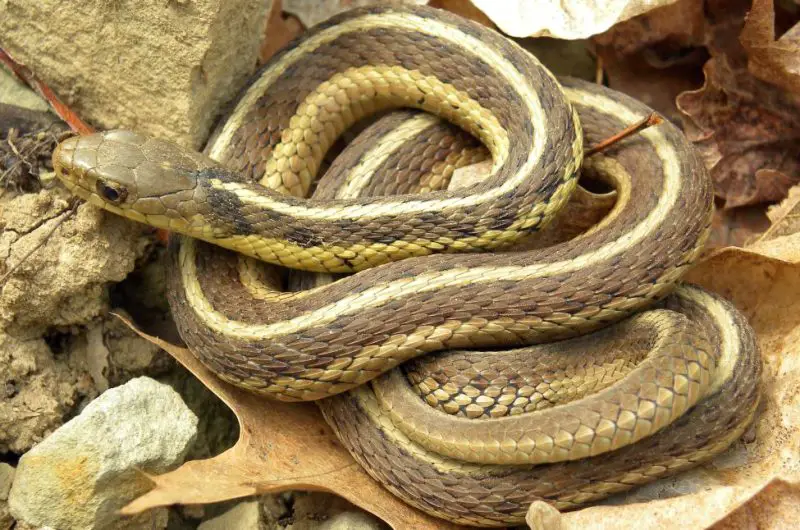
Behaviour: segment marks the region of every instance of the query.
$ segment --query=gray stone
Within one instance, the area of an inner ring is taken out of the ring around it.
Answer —
[[[47,103],[33,91],[18,81],[9,73],[4,69],[0,67],[0,103],[9,104],[37,111],[48,111],[49,107]]]
[[[242,530],[259,530],[261,517],[260,513],[260,509],[258,501],[247,501],[240,503],[221,515],[203,522],[198,526],[198,530],[227,530],[231,529]]]
[[[10,465],[6,463],[0,463],[0,530],[8,530],[13,526],[14,520],[9,511],[8,502],[8,497],[15,473],[15,469]]]
[[[319,530],[380,530],[384,528],[380,520],[373,516],[364,512],[354,511],[346,511],[335,515],[320,525]]]
[[[80,415],[65,424],[20,459],[9,498],[11,513],[17,519],[33,525],[75,529],[138,528],[163,528],[166,524],[166,510],[155,510],[134,518],[120,519],[116,512],[133,499],[150,489],[151,483],[139,470],[151,473],[162,473],[181,463],[195,438],[198,420],[172,388],[146,377],[141,377],[106,392],[88,405]]]

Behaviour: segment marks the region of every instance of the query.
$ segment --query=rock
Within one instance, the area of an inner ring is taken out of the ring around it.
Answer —
[[[153,377],[168,373],[175,365],[173,358],[156,345],[141,337],[116,316],[109,314],[96,323],[89,324],[82,332],[67,340],[65,348],[71,358],[85,366],[89,372],[97,389],[101,392],[113,387],[123,384],[134,377],[145,375]],[[114,313],[132,320],[122,308],[114,308]]]
[[[148,243],[142,236],[142,226],[114,214],[108,214],[88,204],[81,204],[74,215],[62,223],[42,246],[30,255],[66,213],[68,206],[65,195],[55,190],[44,190],[36,194],[21,195],[2,205],[0,217],[0,270],[7,270],[25,259],[6,281],[0,295],[0,329],[21,340],[39,338],[55,326],[87,325],[109,308],[107,289],[108,283],[121,281],[132,270]]]
[[[87,327],[93,329],[100,325],[109,308],[109,285],[122,280],[131,271],[149,243],[139,225],[85,204],[53,231],[68,208],[67,195],[55,189],[0,199],[0,276],[15,268],[4,282],[0,291],[0,416],[4,421],[4,428],[0,430],[0,452],[22,453],[62,424],[64,419],[107,387],[94,378],[98,375],[97,359],[89,355],[87,348],[72,350],[82,334],[88,340]],[[103,336],[102,340],[112,352],[131,347]]]
[[[45,340],[40,337],[22,341],[0,331],[0,415],[2,428],[0,432],[0,452],[20,453],[27,450],[61,425],[65,416],[77,406],[79,402],[96,394],[92,380],[88,373],[73,365],[70,358],[55,358]]]
[[[187,457],[190,460],[205,459],[220,454],[234,445],[239,436],[239,423],[230,408],[205,386],[191,373],[179,364],[173,372],[161,379],[181,395],[184,402],[195,414],[198,418],[198,435]]]
[[[215,0],[177,1],[150,0],[135,2],[91,0],[66,7],[60,0],[27,1],[5,0],[0,21],[3,48],[33,71],[84,119],[101,128],[126,127],[175,140],[198,149],[224,104],[235,96],[255,66],[271,2],[260,0]]]
[[[364,512],[358,511],[345,511],[334,516],[320,525],[318,530],[380,530],[386,526],[380,520],[373,516]]]
[[[249,501],[240,503],[224,513],[212,519],[205,521],[198,526],[198,530],[227,530],[231,529],[242,530],[259,530],[261,527],[261,518],[259,504],[257,501]]]
[[[15,470],[12,466],[6,463],[0,462],[0,530],[8,530],[14,525],[14,520],[9,511],[8,502],[8,496],[14,478]]]
[[[75,529],[134,528],[164,528],[168,517],[165,510],[157,510],[132,518],[120,519],[116,512],[134,498],[150,489],[151,483],[138,469],[150,473],[162,473],[181,463],[196,437],[197,418],[185,405],[178,394],[168,386],[143,376],[106,392],[87,406],[81,414],[65,424],[20,459],[9,498],[11,513],[17,519],[33,525]]]
[[[363,530],[375,528],[387,528],[377,520],[362,512],[364,519],[355,514],[360,511],[355,506],[341,497],[329,493],[313,492],[293,492],[284,494],[283,504],[288,509],[288,513],[283,513],[276,521],[278,528],[285,528],[285,530],[317,530],[326,524],[337,526],[326,526],[329,530],[333,528],[338,529],[351,528]],[[346,526],[347,522],[360,523],[371,519],[372,526]],[[270,506],[266,502],[262,502],[266,506]]]
[[[535,501],[530,506],[526,515],[526,523],[531,530],[560,530],[562,525],[560,512],[553,506],[543,501]]]
[[[36,111],[46,111],[50,108],[47,103],[33,91],[18,81],[9,73],[4,69],[0,68],[0,103],[13,105]]]

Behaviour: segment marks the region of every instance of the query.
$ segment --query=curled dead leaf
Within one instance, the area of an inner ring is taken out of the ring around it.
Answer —
[[[772,207],[767,211],[767,215],[772,223],[772,227],[762,236],[761,241],[767,241],[774,238],[789,235],[800,232],[800,187],[794,186],[789,192],[786,198],[779,204]]]
[[[747,69],[747,56],[740,42],[750,1],[734,0],[729,2],[708,1],[706,46],[712,58],[704,66],[705,82],[702,88],[680,94],[677,100],[687,135],[699,150],[711,172],[716,194],[725,201],[725,208],[782,200],[790,186],[800,181],[800,99],[778,87],[755,78]]]
[[[609,87],[631,95],[663,114],[672,121],[679,122],[680,115],[675,104],[675,98],[682,92],[693,89],[702,84],[702,66],[709,56],[703,47],[705,22],[702,2],[697,0],[680,0],[672,4],[655,9],[614,26],[609,30],[590,39],[602,63],[603,73]]]
[[[514,37],[552,37],[564,39],[582,39],[606,31],[614,24],[629,19],[658,7],[673,3],[677,0],[571,0],[531,2],[524,0],[509,0],[501,2],[489,0],[471,0],[482,11],[505,33]]]
[[[776,39],[776,21],[774,0],[753,0],[752,8],[747,17],[741,36],[741,42],[748,55],[748,69],[755,76],[762,80],[779,86],[795,94],[800,95],[800,22],[794,24],[783,35]]]
[[[400,3],[409,4],[423,5],[427,4],[427,0],[328,0],[324,1],[316,0],[283,0],[283,11],[297,17],[305,27],[311,27],[341,12],[358,7],[363,6],[379,4],[396,4]]]
[[[703,157],[714,181],[716,194],[725,200],[726,208],[780,200],[785,196],[789,188],[800,179],[800,150],[796,150],[800,137],[800,109],[789,102],[774,88],[753,78],[744,69],[732,70],[729,62],[711,59],[704,68],[706,78],[705,85],[699,90],[682,93],[678,98],[678,107],[684,114],[685,131]]]

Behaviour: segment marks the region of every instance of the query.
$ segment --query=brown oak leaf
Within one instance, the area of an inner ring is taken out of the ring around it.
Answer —
[[[702,66],[709,56],[703,47],[705,22],[702,2],[697,0],[680,0],[676,3],[659,8],[616,25],[609,30],[592,38],[591,42],[600,61],[605,79],[609,87],[631,95],[653,108],[672,121],[679,122],[680,116],[674,100],[681,92],[693,89],[702,84]]]
[[[273,0],[271,10],[265,26],[264,36],[259,53],[259,64],[263,64],[270,58],[304,30],[303,25],[298,18],[283,11],[281,0]]]
[[[681,111],[686,134],[700,151],[710,169],[717,196],[723,199],[725,208],[782,200],[791,186],[800,180],[800,99],[778,87],[755,78],[747,69],[747,55],[739,40],[750,3],[742,1],[718,2],[707,2],[706,13],[709,26],[705,44],[712,58],[704,66],[705,82],[702,88],[680,94],[676,102]]]
[[[275,402],[245,391],[221,380],[200,363],[188,350],[143,333],[126,321],[137,333],[166,350],[188,369],[233,410],[240,424],[240,438],[233,447],[219,455],[208,459],[191,461],[168,473],[149,477],[154,484],[153,489],[124,507],[121,513],[131,515],[156,507],[177,504],[203,504],[261,494],[298,490],[334,493],[380,518],[396,529],[457,529],[461,527],[427,515],[400,501],[367,475],[340,444],[316,406],[311,403],[300,404]]]
[[[751,73],[758,78],[781,87],[795,94],[800,95],[800,22],[794,24],[776,40],[776,15],[773,0],[753,0],[752,8],[747,17],[741,36],[741,42],[748,56],[748,68]]]

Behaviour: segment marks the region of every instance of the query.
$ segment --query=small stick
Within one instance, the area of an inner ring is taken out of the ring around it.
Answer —
[[[38,80],[30,70],[30,69],[14,60],[7,52],[0,48],[0,63],[6,66],[16,78],[26,84],[47,101],[55,113],[70,126],[73,131],[82,135],[93,133],[94,129],[83,121],[66,105],[60,100],[49,86]]]
[[[603,84],[604,72],[604,62],[602,56],[597,55],[596,60],[595,83],[601,85]]]
[[[62,211],[59,215],[65,214],[58,220],[47,234],[29,251],[13,266],[0,278],[0,285],[4,285],[6,280],[32,255],[44,245],[58,228],[77,211],[78,202],[74,201],[67,209]]]
[[[662,117],[656,112],[652,113],[638,122],[627,127],[621,131],[602,141],[590,148],[585,152],[585,156],[590,156],[604,150],[614,144],[651,126],[658,125],[664,121]]]
[[[12,138],[12,132],[14,131],[13,129],[9,131],[9,135],[7,139],[7,143],[14,153],[20,160],[24,160],[24,159],[17,148],[14,144]]]

